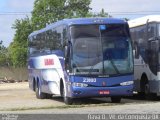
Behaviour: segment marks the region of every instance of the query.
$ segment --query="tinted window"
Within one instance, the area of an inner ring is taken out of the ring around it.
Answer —
[[[158,24],[158,36],[160,36],[160,24]]]
[[[126,30],[126,25],[122,24],[123,25],[119,24],[107,24],[109,25],[105,25],[103,29],[102,28],[101,33],[102,37],[107,37],[105,36],[110,37],[115,37],[113,36],[120,37],[125,37],[129,35],[128,31],[129,33],[129,31]]]
[[[132,50],[130,40],[129,30],[127,24],[105,24],[101,25],[79,25],[71,26],[71,30],[72,48],[73,46],[71,65],[73,69],[73,71],[77,74],[94,74],[98,75],[103,74],[110,75],[121,74],[130,73],[133,71],[132,56]]]
[[[29,38],[29,43],[28,43],[30,48],[29,49],[30,54],[44,53],[47,52],[47,53],[52,51],[53,50],[57,50],[61,49],[63,44],[63,40],[65,40],[66,42],[67,38],[67,31],[66,27],[62,26],[55,28],[33,36]]]
[[[84,27],[85,26],[80,26],[80,25],[76,27],[71,27],[71,31],[72,31],[71,37],[74,39],[78,38],[93,37],[99,37],[99,30],[97,25],[97,27],[94,25],[87,25]]]
[[[147,33],[148,31],[148,40],[149,40],[155,37],[156,36],[156,32],[157,28],[156,30],[156,24],[154,23],[150,23],[148,26]]]
[[[140,27],[132,28],[130,32],[131,32],[131,34],[132,40],[138,43],[142,43],[142,42],[145,38],[145,31],[146,27],[144,26],[138,26]]]

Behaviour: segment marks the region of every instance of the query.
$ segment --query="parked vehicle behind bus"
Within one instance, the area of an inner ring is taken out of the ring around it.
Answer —
[[[40,30],[34,32],[29,35],[29,56],[28,60],[29,80],[29,87],[36,92],[37,98],[42,99],[49,97],[53,95],[61,95],[64,99],[65,104],[71,104],[74,102],[74,98],[97,97],[111,97],[112,102],[120,102],[122,96],[128,96],[132,95],[133,91],[133,65],[132,48],[128,24],[126,21],[117,19],[109,18],[77,18],[73,19],[68,19],[62,20],[47,26],[47,27]]]
[[[135,91],[142,94],[146,96],[147,99],[150,99],[154,97],[152,96],[158,95],[159,97],[160,93],[160,48],[159,50],[160,42],[160,15],[149,15],[151,16],[147,16],[128,21],[129,24],[131,36],[133,41],[134,50],[134,67],[135,87]]]

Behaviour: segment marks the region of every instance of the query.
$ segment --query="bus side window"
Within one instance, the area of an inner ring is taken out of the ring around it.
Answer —
[[[137,31],[139,30],[136,28],[132,28],[130,31],[132,40],[133,42],[133,50],[134,58],[139,59],[139,44],[137,39],[139,39],[139,35]]]
[[[156,24],[154,23],[149,23],[148,28],[147,27],[148,40],[152,40],[155,39],[156,35]]]
[[[37,40],[38,36],[36,35],[32,36],[34,37],[29,38],[28,44],[29,48],[29,49],[28,53],[29,51],[28,55],[30,56],[34,55],[38,53],[37,44]]]
[[[158,24],[158,39],[160,39],[160,24]]]
[[[134,57],[137,59],[139,59],[139,46],[137,42],[134,42]]]

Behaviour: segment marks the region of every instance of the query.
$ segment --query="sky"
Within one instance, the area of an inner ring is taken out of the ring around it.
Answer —
[[[159,14],[160,16],[160,0],[92,0],[90,6],[92,9],[91,11],[95,13],[99,12],[103,9],[102,8],[113,17],[120,18],[127,18],[132,19],[140,17],[147,15]],[[15,31],[12,27],[16,19],[21,19],[25,17],[26,17],[26,15],[30,16],[30,12],[33,10],[33,6],[34,0],[0,0],[0,40],[2,40],[4,45],[7,47],[13,40],[13,36],[14,38]]]

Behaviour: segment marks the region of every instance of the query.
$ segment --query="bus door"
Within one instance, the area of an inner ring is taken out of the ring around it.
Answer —
[[[156,24],[154,23],[150,23],[152,24],[149,24],[147,29],[149,30],[147,30],[148,44],[149,51],[148,56],[148,60],[149,66],[153,74],[154,72],[154,75],[157,75],[158,65],[157,67],[158,63],[158,52],[159,44],[158,40],[156,36]]]
[[[157,71],[158,59],[158,40],[152,40],[154,41],[149,41],[149,50],[150,48],[149,52],[150,50],[149,57],[149,66],[152,72],[156,75],[157,75]]]

